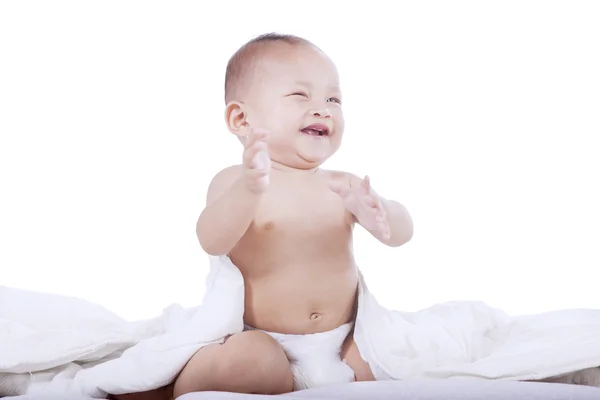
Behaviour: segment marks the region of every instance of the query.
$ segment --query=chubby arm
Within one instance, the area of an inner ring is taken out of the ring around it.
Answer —
[[[387,220],[390,228],[391,236],[385,241],[382,240],[383,243],[393,247],[398,247],[410,241],[413,235],[413,221],[406,207],[397,201],[383,198],[381,200],[387,215]]]
[[[209,186],[207,194],[207,204],[198,219],[196,227],[197,236],[201,246],[205,252],[211,255],[225,255],[229,253],[248,229],[253,219],[261,197],[260,193],[250,190],[247,181],[244,176],[243,166],[232,166],[221,171],[214,177]]]
[[[385,236],[379,235],[377,231],[369,230],[374,237],[384,244],[393,247],[398,247],[410,241],[413,235],[413,221],[406,207],[397,201],[384,198],[376,193],[370,185],[369,180],[362,179],[352,174],[348,174],[351,189],[364,188],[367,194],[373,196],[377,206],[383,209],[383,216],[389,228],[389,236]]]

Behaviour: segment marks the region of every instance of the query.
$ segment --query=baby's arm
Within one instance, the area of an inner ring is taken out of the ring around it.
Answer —
[[[196,232],[200,243],[204,251],[211,255],[228,255],[245,233],[251,224],[259,204],[262,195],[268,186],[270,163],[267,152],[266,138],[267,132],[261,129],[247,129],[248,134],[244,137],[244,149],[242,159],[242,165],[225,168],[214,177],[209,186],[207,196],[207,204],[197,221]]]
[[[412,238],[413,232],[413,222],[411,217],[405,206],[395,200],[387,199],[379,195],[370,187],[370,193],[378,199],[383,208],[390,234],[388,238],[375,236],[378,240],[387,245],[393,247],[398,247],[408,242]],[[350,173],[350,184],[351,188],[356,188],[361,186],[364,182],[364,180]]]
[[[387,219],[390,229],[391,234],[388,240],[382,242],[390,246],[395,247],[400,246],[408,242],[412,238],[413,232],[413,224],[411,216],[405,206],[394,200],[387,199],[380,197],[387,215]]]
[[[221,171],[215,176],[209,186],[207,194],[207,203],[198,220],[196,228],[198,239],[204,251],[211,255],[226,255],[237,243],[249,227],[253,219],[261,197],[259,192],[249,190],[247,181],[244,177],[243,166],[232,166]]]

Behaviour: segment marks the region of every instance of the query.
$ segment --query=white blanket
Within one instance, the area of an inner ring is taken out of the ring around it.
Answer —
[[[205,296],[200,306],[188,309],[174,305],[165,310],[162,315],[150,320],[129,322],[96,305],[78,299],[0,287],[0,396],[26,394],[26,399],[63,398],[82,394],[90,398],[105,398],[108,393],[119,394],[149,390],[169,384],[197,350],[211,343],[221,343],[227,335],[241,332],[243,328],[244,294],[243,276],[228,257],[212,257]],[[377,379],[448,378],[470,378],[516,380],[536,380],[600,365],[600,310],[568,310],[529,316],[511,317],[480,302],[453,302],[440,304],[417,312],[391,311],[379,305],[360,275],[357,319],[355,325],[355,340],[364,359],[368,361]]]

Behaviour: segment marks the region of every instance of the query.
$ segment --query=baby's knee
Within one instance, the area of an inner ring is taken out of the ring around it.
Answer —
[[[221,368],[233,376],[246,375],[250,373],[267,377],[272,377],[286,370],[289,370],[289,363],[284,351],[277,341],[267,334],[256,329],[255,331],[247,331],[233,335],[223,344],[223,358]]]
[[[292,391],[293,380],[288,360],[283,350],[273,338],[261,331],[248,331],[232,335],[223,345],[218,344],[207,346],[196,353],[184,368],[175,383],[174,392],[175,397],[195,391],[220,391],[267,394],[278,394]]]

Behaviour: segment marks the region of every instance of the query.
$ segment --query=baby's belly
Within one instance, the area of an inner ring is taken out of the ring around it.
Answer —
[[[358,278],[355,264],[347,261],[339,261],[335,266],[330,263],[306,265],[282,265],[266,274],[255,276],[245,274],[245,308],[244,323],[262,330],[287,334],[303,334],[329,331],[350,321],[354,318]]]

